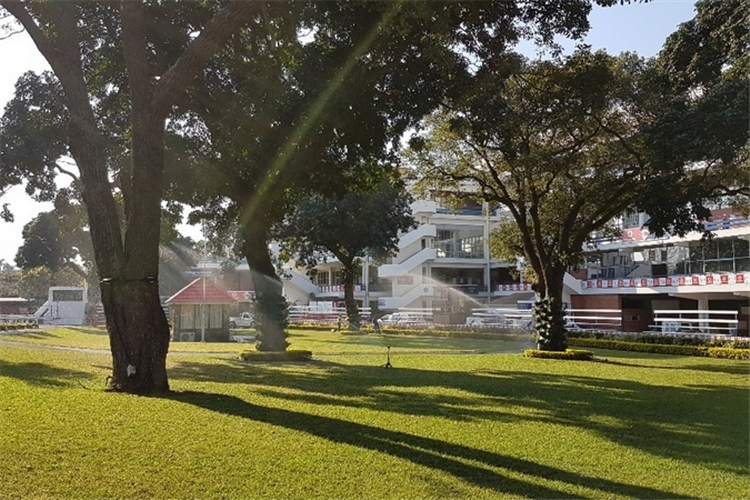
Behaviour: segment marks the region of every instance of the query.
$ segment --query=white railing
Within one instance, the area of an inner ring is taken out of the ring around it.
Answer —
[[[622,327],[622,313],[621,309],[568,309],[566,312],[566,328],[570,330],[585,330],[608,331],[621,331]]]
[[[466,318],[466,325],[498,327],[503,328],[529,330],[533,328],[532,314],[532,310],[528,309],[500,308],[476,308],[472,310],[472,315]]]
[[[0,323],[37,323],[37,318],[33,315],[6,314],[2,314],[0,317]]]
[[[622,314],[620,309],[570,309],[565,312],[566,329],[575,330],[618,331],[622,329]],[[533,310],[528,310],[493,308],[474,308],[471,316],[467,318],[467,324],[471,325],[494,326],[505,328],[511,328],[532,329]]]
[[[697,310],[656,310],[654,314],[654,324],[649,328],[664,333],[690,333],[734,335],[738,332],[739,323],[737,311]]]
[[[313,309],[309,306],[291,306],[289,312],[289,323],[303,323],[307,322],[336,324],[341,317],[342,325],[345,327],[347,315],[346,308],[342,307],[335,307],[328,310]],[[360,307],[359,311],[361,319],[365,320],[370,317],[371,311],[369,307]]]

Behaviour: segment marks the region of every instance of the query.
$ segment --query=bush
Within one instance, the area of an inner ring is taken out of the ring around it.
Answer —
[[[750,349],[740,349],[728,347],[709,347],[707,350],[707,355],[708,357],[729,359],[746,360],[750,359]]]
[[[584,338],[569,338],[569,344],[578,347],[596,347],[606,349],[665,354],[702,356],[701,351],[706,348],[699,346],[671,345],[634,342],[615,340]]]
[[[288,350],[286,351],[244,351],[239,354],[240,359],[244,361],[287,361],[291,362],[310,361],[312,358],[312,352],[308,350]]]
[[[0,331],[12,331],[36,328],[38,324],[31,322],[25,322],[21,323],[17,322],[15,323],[0,323]]]
[[[534,349],[528,349],[524,351],[524,357],[550,359],[575,360],[593,360],[593,354],[591,351],[568,349],[564,351],[549,351]]]
[[[750,347],[750,339],[744,338],[717,336],[710,336],[702,334],[684,334],[652,333],[648,332],[642,333],[617,333],[611,332],[571,330],[567,333],[569,338],[595,339],[612,340],[628,342],[657,344],[666,345],[683,345],[717,347],[730,347],[743,349]]]
[[[569,344],[579,347],[592,347],[605,349],[642,352],[660,354],[692,356],[710,357],[730,359],[750,359],[750,350],[746,348],[720,347],[711,347],[695,345],[658,344],[589,338],[569,338]]]

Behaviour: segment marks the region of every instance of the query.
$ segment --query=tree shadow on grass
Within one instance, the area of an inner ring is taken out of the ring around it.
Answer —
[[[708,365],[704,366],[700,365],[688,365],[683,367],[682,369],[717,373],[723,373],[735,375],[750,375],[750,364],[746,359],[745,361],[733,360],[726,364],[718,365]]]
[[[628,366],[638,368],[674,370],[676,369],[715,373],[724,373],[734,375],[750,375],[750,362],[741,360],[724,360],[727,364],[705,365],[698,364],[694,365],[681,365],[678,369],[674,366],[668,365],[662,366],[650,364],[641,364],[633,361],[625,360],[617,360],[606,358],[603,362],[614,365],[623,366]]]
[[[234,396],[213,393],[185,392],[169,395],[170,399],[224,414],[245,418],[291,429],[342,444],[346,444],[383,453],[450,474],[476,486],[511,495],[532,498],[553,498],[557,499],[578,498],[570,493],[508,476],[505,471],[520,473],[588,488],[611,494],[618,494],[634,498],[676,498],[674,493],[651,488],[622,483],[601,478],[585,476],[526,460],[481,450],[458,444],[348,421],[289,410],[255,405]]]
[[[535,344],[530,337],[528,341],[514,340],[506,338],[488,339],[437,337],[410,335],[368,334],[370,335],[356,335],[342,336],[340,344],[350,344],[384,349],[389,346],[395,349],[403,349],[423,351],[432,353],[439,352],[519,352],[526,348],[532,348]],[[330,344],[330,340],[324,342]],[[439,344],[436,348],[436,340]]]
[[[658,456],[705,465],[739,474],[746,473],[748,468],[747,446],[740,444],[748,442],[747,389],[728,386],[683,386],[653,385],[635,381],[596,377],[493,370],[479,372],[401,368],[390,370],[375,366],[348,365],[326,362],[280,366],[273,364],[250,364],[225,359],[223,364],[208,365],[197,362],[182,361],[170,370],[171,377],[250,384],[256,393],[269,397],[296,401],[307,404],[352,407],[419,416],[438,416],[451,421],[534,421],[572,427],[597,434],[607,440]]]
[[[91,374],[76,370],[66,369],[42,363],[32,362],[27,362],[17,363],[5,361],[0,361],[0,376],[9,377],[31,384],[38,386],[44,386],[63,387],[80,384],[82,380],[87,382]]]

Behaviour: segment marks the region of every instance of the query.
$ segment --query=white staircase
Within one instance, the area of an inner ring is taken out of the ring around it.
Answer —
[[[401,236],[398,243],[399,250],[402,250],[407,247],[425,237],[436,237],[437,233],[437,226],[433,224],[424,224],[409,232]]]
[[[437,258],[437,250],[433,248],[425,248],[405,260],[399,264],[388,264],[380,266],[378,270],[378,276],[383,277],[396,277],[405,275],[418,266],[427,261],[434,260]]]
[[[318,286],[311,281],[304,275],[292,269],[286,268],[288,269],[284,269],[284,274],[289,277],[283,281],[285,281],[301,290],[306,294],[317,293],[318,291]]]

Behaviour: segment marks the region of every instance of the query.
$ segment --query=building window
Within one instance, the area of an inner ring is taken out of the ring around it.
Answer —
[[[747,257],[750,253],[750,241],[747,241],[738,239],[734,241],[734,257]]]
[[[331,285],[339,285],[343,284],[343,282],[340,270],[333,270],[331,273]]]
[[[639,228],[640,226],[639,221],[640,223],[640,218],[638,213],[633,213],[635,214],[630,214],[624,217],[622,225],[623,229],[628,229]]]
[[[180,309],[180,326],[182,330],[193,329],[196,327],[195,315],[195,311],[196,307],[192,305],[183,305]]]
[[[223,324],[223,305],[208,305],[208,328],[213,329],[218,329],[222,328]]]

